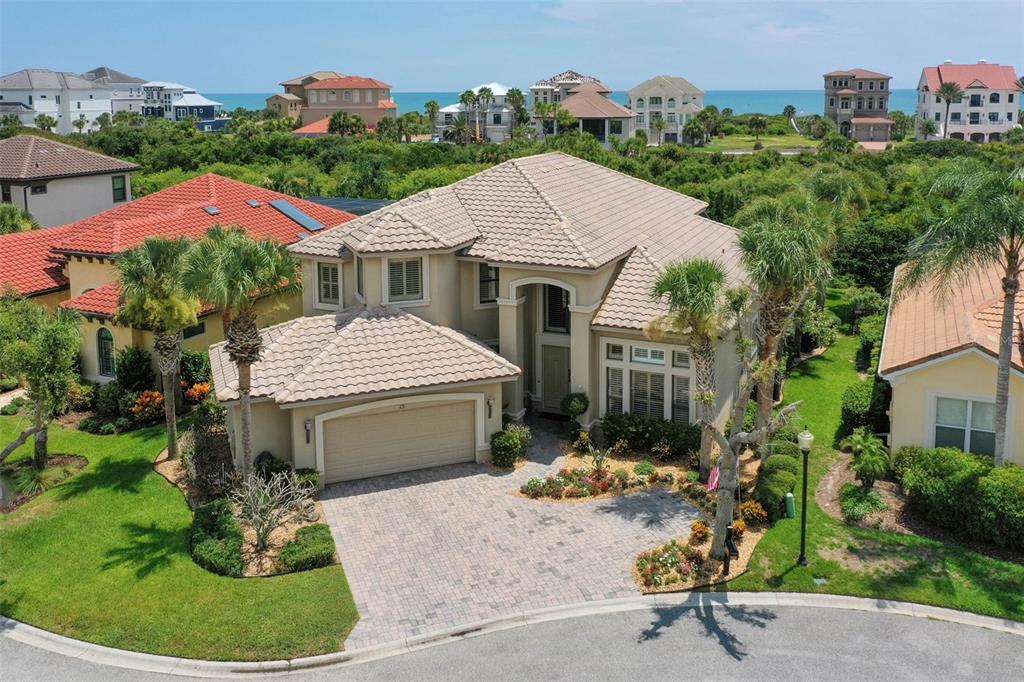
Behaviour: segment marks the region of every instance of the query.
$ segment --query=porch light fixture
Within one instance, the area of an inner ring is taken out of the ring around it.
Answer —
[[[487,416],[489,420],[492,416],[493,412],[494,398],[489,396],[487,399]]]
[[[313,424],[313,420],[308,418],[304,422],[305,431],[306,443],[309,444],[311,440],[311,435]]]

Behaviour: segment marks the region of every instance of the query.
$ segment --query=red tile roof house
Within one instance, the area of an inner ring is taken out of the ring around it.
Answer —
[[[200,238],[214,224],[242,226],[255,239],[270,239],[288,245],[351,220],[355,215],[213,174],[206,174],[68,225],[0,236],[0,286],[12,285],[17,292],[49,306],[57,305],[81,312],[85,318],[81,361],[84,378],[95,382],[113,379],[113,352],[133,344],[150,350],[153,340],[151,331],[118,325],[112,320],[118,305],[115,263],[118,253],[138,245],[148,236]],[[191,350],[204,350],[224,337],[220,316],[207,309],[196,325],[185,332],[185,347]],[[262,322],[269,324],[297,315],[301,308],[298,294],[270,304]]]
[[[31,135],[18,135],[0,141],[0,201],[11,203],[28,212],[43,227],[66,224],[131,200],[131,172],[139,169],[139,165],[49,139]]]
[[[304,288],[303,317],[263,330],[269,351],[252,370],[255,452],[267,450],[299,467],[317,468],[328,483],[447,464],[485,461],[489,456],[489,437],[501,427],[502,412],[519,419],[527,409],[559,414],[561,400],[569,391],[586,393],[591,405],[580,421],[588,428],[607,413],[633,412],[678,422],[694,421],[693,369],[686,337],[647,338],[645,325],[668,310],[663,302],[650,300],[649,289],[665,265],[677,259],[701,256],[720,260],[733,283],[743,280],[735,229],[702,216],[706,203],[563,153],[550,153],[507,161],[449,186],[424,191],[288,247],[302,260]],[[238,426],[237,375],[221,343],[210,349],[217,397],[225,404],[232,429]],[[725,421],[737,380],[734,344],[726,338],[719,349],[717,422]]]
[[[933,120],[939,129],[939,136],[981,143],[999,141],[1007,131],[1019,125],[1022,92],[1018,84],[1018,76],[1013,66],[991,63],[981,60],[975,64],[954,64],[948,60],[944,64],[923,69],[918,83],[917,118]],[[949,131],[942,130],[946,124],[946,103],[935,94],[946,81],[958,84],[964,93],[961,101],[949,104]]]

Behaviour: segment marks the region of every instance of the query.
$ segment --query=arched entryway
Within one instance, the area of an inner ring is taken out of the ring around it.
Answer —
[[[970,141],[977,143],[984,143],[985,139],[984,133],[972,133],[970,136]]]
[[[844,121],[839,125],[839,130],[842,135],[846,137],[850,137],[850,133],[851,127],[849,121]]]
[[[989,142],[996,142],[1001,141],[1001,133],[997,132],[994,132],[989,134]]]
[[[951,139],[964,140],[964,133],[958,133],[960,132],[956,133],[952,133],[950,136]]]

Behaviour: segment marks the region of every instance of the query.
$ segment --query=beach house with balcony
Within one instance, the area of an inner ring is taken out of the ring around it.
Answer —
[[[284,92],[273,95],[266,100],[267,107],[283,116],[300,117],[302,125],[307,126],[328,118],[337,111],[343,111],[360,116],[368,128],[373,128],[385,116],[396,117],[397,106],[391,99],[391,85],[373,78],[347,75],[332,71],[318,71],[281,82]]]
[[[649,140],[657,142],[680,142],[684,140],[683,128],[704,106],[704,92],[683,77],[660,75],[649,79],[630,89],[627,105],[635,114],[635,127],[637,131],[643,131]],[[655,119],[661,119],[665,122],[660,141],[652,124]]]
[[[548,104],[555,103],[575,118],[579,131],[589,133],[605,146],[610,148],[612,139],[626,140],[635,134],[634,115],[632,111],[611,99],[611,89],[595,77],[583,75],[571,69],[544,80],[539,81],[530,87],[532,104],[542,102]],[[546,135],[557,133],[557,122],[551,117],[537,116],[534,109],[533,121],[539,133]]]
[[[470,127],[475,131],[477,116],[479,116],[481,137],[487,142],[500,143],[511,138],[515,123],[515,114],[506,102],[506,96],[510,88],[500,83],[494,82],[479,85],[471,90],[477,95],[482,88],[488,88],[494,97],[486,107],[480,106],[467,107],[460,102],[449,104],[441,108],[435,126],[435,133],[439,139],[445,139],[450,136],[450,128],[460,114],[465,114]]]
[[[836,71],[824,74],[825,104],[824,115],[835,123],[840,134],[852,139],[865,142],[888,142],[891,138],[892,121],[888,117],[888,107],[891,76],[860,68]]]
[[[1001,140],[1006,131],[1020,124],[1021,92],[1017,82],[1017,74],[1013,66],[996,64],[980,60],[975,64],[954,64],[948,59],[942,65],[923,68],[917,89],[917,119],[934,121],[941,137],[971,141],[981,143]],[[948,129],[946,129],[946,102],[936,93],[945,82],[955,82],[964,93],[960,101],[950,103]]]
[[[144,100],[143,86],[147,81],[146,79],[135,77],[105,66],[102,66],[82,74],[83,78],[99,86],[110,89],[111,114],[122,111],[130,111],[141,112]]]
[[[15,114],[24,126],[36,127],[35,118],[42,113],[57,121],[53,131],[62,134],[68,134],[75,131],[74,121],[84,118],[85,123],[83,130],[88,131],[96,127],[95,118],[104,113],[111,114],[111,90],[71,72],[59,72],[46,69],[25,69],[0,77],[0,114]]]

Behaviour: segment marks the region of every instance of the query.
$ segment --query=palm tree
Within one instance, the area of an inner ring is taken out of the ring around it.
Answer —
[[[683,132],[690,140],[692,145],[703,145],[705,141],[706,130],[703,124],[696,118],[692,118],[684,125]]]
[[[792,120],[796,114],[796,108],[792,105],[786,105],[783,110],[783,114],[788,120]]]
[[[142,245],[122,253],[116,262],[120,292],[119,320],[129,325],[152,329],[154,333],[154,348],[163,383],[165,420],[167,425],[168,457],[174,459],[178,458],[176,418],[176,398],[180,390],[177,377],[181,358],[182,329],[195,324],[199,308],[198,299],[186,293],[183,284],[183,267],[192,243],[183,238],[169,239],[158,237],[145,238]]]
[[[510,130],[514,130],[517,126],[526,124],[529,120],[526,110],[526,98],[523,92],[517,88],[511,88],[507,91],[505,101],[513,113],[513,121]]]
[[[269,240],[256,242],[241,228],[215,225],[209,229],[205,237],[193,247],[186,258],[183,276],[185,292],[220,309],[227,340],[225,347],[229,357],[237,365],[242,434],[243,468],[248,471],[252,461],[251,366],[261,358],[263,341],[259,332],[257,302],[263,297],[280,296],[299,289],[297,260],[281,245]]]
[[[995,437],[994,460],[997,465],[1002,463],[1005,454],[1012,340],[1016,315],[1014,305],[1019,292],[1024,261],[1024,167],[1009,175],[993,170],[981,169],[966,163],[961,163],[938,177],[931,192],[955,201],[947,215],[933,224],[909,245],[908,262],[901,272],[895,288],[897,297],[915,288],[929,284],[941,300],[948,300],[953,286],[966,283],[980,269],[999,268],[1003,302],[995,394]]]
[[[755,134],[755,141],[758,141],[761,134],[765,132],[767,128],[767,120],[762,115],[752,115],[748,121],[748,126],[751,132]]]
[[[80,114],[78,118],[72,121],[72,126],[81,134],[83,130],[86,126],[88,122],[84,114]]]
[[[663,136],[663,132],[666,127],[666,121],[660,116],[656,116],[652,118],[650,125],[651,129],[655,132],[658,146],[662,145]]]
[[[668,264],[651,289],[651,297],[655,300],[666,300],[670,311],[668,315],[655,319],[647,329],[655,337],[666,331],[688,336],[694,362],[696,379],[696,400],[701,421],[709,423],[714,419],[713,411],[716,399],[715,359],[716,343],[722,335],[727,317],[724,301],[726,274],[721,264],[713,260],[698,258]],[[700,480],[706,483],[711,467],[712,436],[708,430],[702,429],[700,456]]]
[[[95,122],[100,130],[104,130],[111,125],[111,114],[106,112],[99,114],[95,119]]]
[[[545,123],[551,111],[552,104],[539,100],[534,102],[534,114],[540,121],[540,130],[542,139],[546,136],[546,130]]]
[[[494,99],[494,95],[492,89],[486,86],[478,88],[476,96],[477,108],[477,137],[482,142],[480,123],[481,111],[484,118],[484,127],[487,124],[486,117],[489,111],[489,106]]]
[[[938,135],[938,125],[931,118],[926,118],[924,119],[920,119],[918,125],[918,131],[926,142],[930,136]]]
[[[950,105],[955,102],[960,102],[963,96],[963,90],[956,82],[950,81],[946,81],[935,91],[935,95],[941,98],[944,102],[945,114],[943,129],[943,139],[949,138],[948,124],[949,126],[949,113]]]
[[[38,114],[34,120],[35,126],[41,130],[49,132],[55,127],[57,126],[57,120],[46,114]]]
[[[468,118],[465,113],[459,113],[453,120],[452,124],[448,125],[446,130],[450,135],[451,139],[457,144],[465,145],[469,142],[470,136],[470,132]]]
[[[755,373],[758,401],[757,420],[758,428],[764,428],[769,422],[773,405],[779,343],[793,315],[816,286],[830,278],[831,268],[828,256],[831,238],[817,226],[813,213],[793,210],[781,210],[772,215],[761,215],[740,232],[739,239],[742,262],[755,289],[758,312],[757,327],[757,369]]]
[[[467,89],[460,94],[459,99],[460,104],[462,104],[467,117],[471,111],[475,110],[477,102],[476,95],[472,90]],[[479,138],[479,120],[477,115],[477,135]]]
[[[424,104],[425,113],[430,120],[432,133],[436,126],[436,122],[439,115],[440,107],[439,103],[435,100],[430,100]]]
[[[38,222],[27,212],[12,204],[4,203],[0,205],[0,235],[31,230],[39,227]]]

